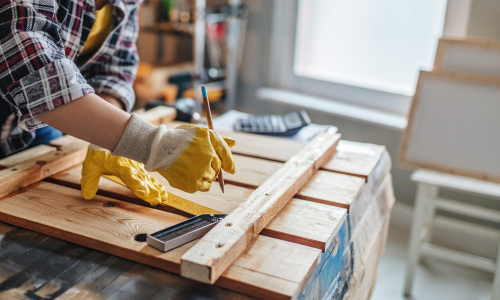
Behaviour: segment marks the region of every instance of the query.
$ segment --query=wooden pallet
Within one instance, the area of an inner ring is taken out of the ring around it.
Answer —
[[[214,284],[246,294],[267,299],[285,299],[296,298],[317,267],[321,252],[334,246],[339,229],[345,223],[347,210],[352,210],[366,192],[368,184],[382,159],[384,151],[373,151],[373,146],[358,144],[358,153],[354,150],[345,152],[348,157],[362,157],[362,160],[351,159],[345,160],[338,154],[327,163],[329,171],[318,171],[296,194],[229,267]],[[83,200],[79,195],[80,165],[71,168],[72,162],[65,171],[54,174],[46,170],[43,174],[53,175],[48,179],[51,183],[22,184],[17,187],[22,189],[0,199],[0,220],[95,249],[133,260],[172,272],[179,273],[180,259],[197,241],[193,242],[166,253],[162,253],[142,243],[134,241],[134,234],[149,233],[184,220],[185,216],[174,214],[171,208],[159,206],[152,207],[138,199],[127,189],[102,177],[97,197],[90,201]],[[288,154],[281,156],[273,144],[267,143],[269,149],[262,148],[271,138],[251,135],[252,143],[260,146],[254,149],[245,147],[245,152],[235,156],[239,172],[233,176],[226,175],[228,183],[225,195],[216,188],[207,193],[188,194],[171,188],[161,176],[154,175],[165,185],[168,192],[200,204],[225,212],[230,212],[278,169],[282,166]],[[53,143],[61,153],[76,148],[85,149],[86,143],[77,141],[69,136]],[[27,164],[23,157],[18,161],[3,162],[5,168],[15,168],[19,165]],[[245,144],[249,137],[236,134],[237,145]],[[44,151],[39,157],[31,157],[28,161],[32,164],[53,151]],[[293,142],[285,148],[290,149],[293,143],[299,151],[305,145]]]

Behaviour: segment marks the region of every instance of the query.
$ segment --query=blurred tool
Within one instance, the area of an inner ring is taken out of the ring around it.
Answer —
[[[246,118],[237,119],[234,128],[237,131],[276,136],[292,136],[298,133],[300,129],[310,124],[311,122],[306,112],[304,110],[284,115],[252,115]]]

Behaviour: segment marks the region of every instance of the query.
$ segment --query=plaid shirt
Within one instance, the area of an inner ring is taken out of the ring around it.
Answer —
[[[0,0],[0,156],[7,156],[25,149],[35,137],[35,129],[45,126],[36,116],[90,93],[107,94],[121,100],[128,111],[132,108],[135,98],[132,86],[138,65],[138,58],[135,43],[138,32],[137,14],[141,1],[108,0],[113,7],[113,30],[101,47],[93,56],[85,60],[79,57],[95,19],[95,8],[93,0],[28,0],[22,1]]]

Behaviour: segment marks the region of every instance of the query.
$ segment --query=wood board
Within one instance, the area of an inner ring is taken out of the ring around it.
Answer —
[[[189,278],[208,283],[214,283],[224,271],[248,245],[285,205],[301,187],[325,161],[330,159],[335,152],[340,135],[336,133],[336,128],[330,128],[319,134],[298,153],[285,163],[283,167],[272,175],[268,180],[258,188],[234,210],[225,217],[224,221],[218,224],[210,231],[191,249],[182,257],[181,268],[181,275]]]
[[[480,39],[468,39],[462,40],[441,38],[439,41],[434,66],[434,71],[454,72],[471,74],[489,76],[500,77],[500,42],[494,40]]]
[[[13,167],[16,165],[28,160],[56,150],[58,150],[54,147],[44,145],[40,145],[20,152],[2,159],[0,159],[0,169],[9,168]]]
[[[495,138],[500,130],[500,120],[497,113],[500,109],[500,80],[463,74],[457,74],[421,71],[416,93],[413,102],[408,125],[403,136],[399,158],[399,162],[405,165],[467,176],[496,182],[500,182],[500,153],[500,140]]]
[[[332,159],[325,163],[321,168],[322,170],[351,175],[364,178],[369,184],[376,176],[378,179],[377,168],[384,174],[391,168],[390,161],[386,148],[379,145],[340,140],[335,154]],[[283,163],[285,162],[304,147],[305,143],[292,140],[261,135],[238,132],[219,132],[222,134],[231,137],[236,141],[236,145],[231,149],[233,154],[254,158],[254,163],[264,165],[268,168],[276,170],[278,165],[265,164],[262,159]],[[264,177],[257,171],[252,175],[253,181],[247,180],[247,182],[256,182]],[[185,123],[176,121],[165,125],[171,129]],[[225,178],[231,178],[231,174],[224,173]]]
[[[59,151],[51,151],[36,157],[31,158],[6,169],[0,170],[0,197],[7,195],[12,192],[18,190],[68,168],[81,163],[84,159],[87,151],[85,148],[69,146]]]
[[[82,199],[79,191],[45,182],[40,182],[0,199],[0,219],[5,222],[108,253],[129,259],[175,273],[179,273],[181,256],[196,243],[196,240],[166,253],[161,252],[133,239],[136,234],[153,232],[175,224],[187,218],[181,216],[147,208],[101,196],[97,196],[91,200]],[[306,280],[317,265],[320,250],[263,236],[259,236],[249,246],[225,272],[216,284],[258,297],[269,299],[291,299],[297,296]]]
[[[313,247],[325,251],[336,232],[336,228],[342,225],[347,210],[341,208],[333,201],[325,205],[299,199],[292,199],[294,204],[288,203],[277,216],[281,221],[269,225],[261,234]],[[149,173],[156,178],[165,188],[167,192],[204,206],[220,209],[224,213],[229,213],[252,193],[252,189],[227,184],[225,193],[214,187],[208,192],[200,192],[191,194],[172,188],[162,176],[155,172]],[[319,199],[313,202],[327,202],[330,198],[335,199],[337,194],[340,200],[344,200],[350,203],[354,203],[361,192],[364,182],[361,178],[322,171],[327,175],[333,174],[337,180],[329,183],[330,177],[319,176],[316,180],[316,173],[306,184],[304,195],[318,195],[327,194],[324,199]],[[101,178],[97,194],[132,203],[169,212],[178,213],[168,206],[158,205],[153,207],[138,198],[127,188],[105,178]],[[54,175],[47,180],[51,182],[80,190],[81,169],[80,165]],[[303,226],[294,226],[297,221]],[[323,189],[330,192],[323,194]],[[311,180],[317,182],[310,185]],[[302,206],[302,210],[295,209]],[[348,195],[354,198],[349,199]]]

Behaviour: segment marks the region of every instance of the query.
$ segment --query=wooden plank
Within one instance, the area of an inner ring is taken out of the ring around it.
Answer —
[[[171,107],[162,106],[158,106],[154,108],[146,111],[142,110],[137,111],[133,113],[135,113],[144,120],[154,125],[158,126],[162,124],[166,124],[174,121],[177,113],[176,109]]]
[[[272,175],[267,181],[258,188],[242,203],[208,233],[191,249],[182,257],[181,268],[181,275],[196,280],[213,284],[244,250],[249,244],[307,181],[317,169],[333,156],[340,136],[333,127],[319,134],[302,150],[285,163],[283,167]]]
[[[296,154],[305,147],[305,143],[300,142],[284,138],[238,132],[229,132],[217,131],[219,134],[233,138],[236,142],[235,146],[231,148],[232,153],[279,162],[285,162]],[[179,122],[171,122],[173,123],[166,124],[167,128],[173,129],[178,126],[187,123]]]
[[[108,197],[146,207],[153,207],[153,206],[134,195],[132,191],[128,188],[114,182],[106,178],[101,177],[97,194]],[[82,165],[78,165],[74,167],[58,173],[46,179],[46,181],[80,190],[81,188],[81,181]],[[158,205],[153,208],[160,210],[188,217],[193,216],[190,214],[167,205]]]
[[[187,219],[184,217],[135,205],[101,196],[97,196],[90,200],[82,199],[79,191],[45,182],[40,182],[0,199],[0,218],[6,222],[84,246],[139,262],[172,272],[179,273],[181,256],[197,242],[195,241],[165,253],[134,240],[136,234],[153,232]],[[222,282],[217,284],[228,288],[246,286],[242,292],[255,296],[267,295],[269,299],[291,299],[298,293],[311,272],[317,266],[320,250],[292,243],[261,236],[245,253],[239,257],[223,276]],[[262,285],[263,281],[268,281],[268,285]]]
[[[255,189],[263,183],[273,174],[283,166],[283,162],[276,162],[232,153],[235,161],[236,170],[235,174],[224,173],[224,178],[225,182],[237,185]]]
[[[390,168],[390,160],[384,160],[385,167],[380,165],[385,155],[388,155],[385,147],[379,145],[342,140],[340,140],[338,145],[336,154],[320,168],[328,171],[356,176],[364,178],[368,182],[373,181],[373,178],[380,174],[376,174],[377,168],[383,167],[384,169],[382,173],[386,173]],[[263,135],[243,133],[241,132],[220,132],[218,133],[232,137],[236,141],[236,145],[231,149],[237,163],[237,169],[239,166],[238,161],[244,157],[259,158],[281,163],[285,162],[303,148],[306,144],[300,142],[283,138],[271,137]],[[251,182],[252,186],[247,187],[257,187],[264,177],[260,172],[269,172],[272,174],[271,170],[276,170],[278,165],[265,164],[265,162],[254,160],[256,167],[250,169],[255,173],[245,180],[239,179],[239,168],[235,175],[224,173],[226,179],[235,182]],[[170,129],[186,123],[178,122],[173,122],[166,125]],[[248,178],[254,178],[249,181]],[[379,177],[383,178],[383,174]]]
[[[350,210],[351,207],[361,195],[364,188],[365,181],[362,178],[320,170],[313,175],[309,181],[299,190],[295,196],[298,198],[324,204],[344,208]]]
[[[2,159],[0,159],[0,169],[5,168],[9,168],[14,166],[29,159],[45,154],[52,151],[56,151],[57,149],[53,147],[45,145],[40,145],[20,152]]]
[[[280,222],[271,222],[261,234],[316,248],[324,251],[328,246],[336,232],[337,223],[341,223],[345,220],[339,212],[346,214],[345,210],[329,206],[321,205],[298,199],[292,199],[275,218],[280,218]],[[213,209],[218,208],[224,213],[229,213],[249,196],[254,190],[228,184],[224,194],[218,189],[212,189],[208,192],[199,192],[192,195],[170,187],[167,180],[155,172],[151,172],[164,186],[169,193],[193,202],[204,205]],[[139,205],[179,214],[170,207],[163,205],[152,206],[136,197],[129,189],[105,178],[101,178],[97,194]],[[77,189],[80,189],[81,171],[81,165],[64,171],[50,177],[47,181]],[[335,191],[343,192],[350,185],[341,180],[338,189],[328,188],[333,184],[337,186],[335,181],[331,182],[319,180],[325,186],[314,185],[314,187],[306,187],[305,195],[309,194],[307,190],[311,190],[310,194],[314,193],[314,188],[327,189],[332,192],[328,197],[335,197]],[[325,172],[331,174],[351,178],[355,181],[361,181],[361,188],[363,184],[362,179],[345,175]],[[302,226],[294,226],[294,222],[300,222]],[[301,206],[304,209],[296,209]],[[311,236],[311,232],[316,233]],[[274,162],[264,161],[268,163]]]
[[[50,176],[75,165],[82,163],[86,155],[87,149],[79,147],[68,146],[59,151],[53,151],[34,158],[29,159],[12,167],[0,171],[0,197],[4,196]]]
[[[262,235],[297,243],[320,249],[324,252],[326,251],[346,219],[347,213],[346,209],[334,207],[308,201],[292,198],[283,208],[269,223],[260,233]]]
[[[380,155],[375,155],[351,152],[344,152],[340,157],[359,155],[357,159],[351,159],[346,162],[340,158],[337,153],[333,156],[338,158],[331,161],[344,171],[357,174],[352,176],[321,170],[317,171],[297,193],[295,197],[311,201],[344,208],[349,210],[351,206],[361,195],[367,177],[363,177],[363,173],[372,176],[374,168],[380,159]],[[250,188],[256,188],[262,184],[284,164],[277,162],[270,161],[239,155],[234,155],[237,168],[236,174],[229,174],[225,175],[225,182]],[[373,146],[369,144],[361,144],[360,149],[369,149]],[[370,168],[365,168],[362,164],[364,162],[370,163]],[[381,148],[385,150],[383,146],[376,146]],[[337,146],[337,151],[341,147]]]
[[[363,178],[368,182],[374,179],[376,169],[383,157],[387,152],[386,148],[383,146],[373,144],[356,142],[352,141],[341,140],[337,148],[337,152],[332,159],[322,166],[322,169],[334,172],[356,176]],[[385,171],[386,173],[390,168],[390,159],[389,161]]]

